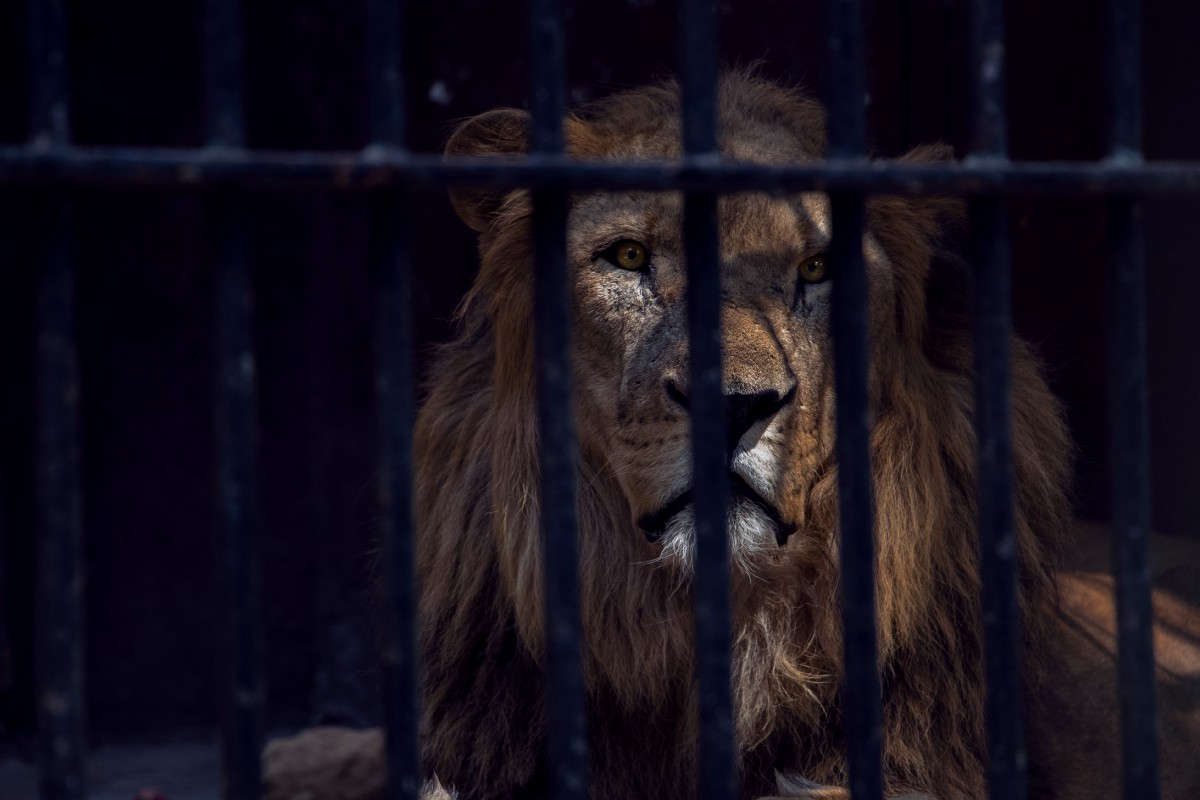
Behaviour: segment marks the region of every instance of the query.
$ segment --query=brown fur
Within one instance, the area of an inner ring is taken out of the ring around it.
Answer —
[[[688,482],[688,419],[661,388],[666,380],[687,387],[679,197],[634,193],[573,196],[568,251],[575,320],[575,405],[580,442],[578,485],[579,550],[594,797],[693,798],[696,767],[689,542],[683,527],[659,545],[649,543],[634,522]],[[543,636],[528,194],[463,192],[453,198],[461,217],[480,234],[481,271],[460,312],[461,332],[439,355],[415,436],[427,765],[466,799],[535,795],[544,782]],[[961,214],[957,200],[884,197],[868,201],[865,247],[870,284],[873,437],[880,654],[885,700],[885,768],[888,793],[923,792],[949,799],[982,797],[985,775],[970,337],[954,307],[954,267],[935,258],[941,224]],[[775,792],[777,774],[829,786],[846,785],[839,693],[842,689],[831,358],[825,289],[796,286],[796,264],[820,251],[828,235],[827,202],[820,194],[777,198],[739,194],[721,200],[725,390],[748,394],[794,386],[794,399],[766,428],[763,448],[780,465],[760,493],[796,531],[783,547],[765,543],[750,523],[733,534],[735,727],[746,796]],[[1041,681],[1039,649],[1053,596],[1053,572],[1066,519],[1070,445],[1058,409],[1028,348],[1014,338],[1012,362],[1016,519],[1027,683]],[[720,147],[727,158],[770,163],[818,159],[824,152],[824,113],[814,101],[741,72],[723,78],[719,93]],[[578,159],[670,158],[678,155],[678,93],[665,84],[616,95],[566,119],[567,148]],[[450,155],[514,155],[525,151],[526,117],[510,109],[465,122],[447,145]],[[654,276],[621,272],[595,256],[598,248],[620,237],[646,241],[656,258]],[[942,148],[921,148],[911,158],[946,158]]]

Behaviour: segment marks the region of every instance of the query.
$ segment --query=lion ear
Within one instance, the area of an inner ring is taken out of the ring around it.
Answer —
[[[502,108],[483,113],[460,124],[447,142],[444,154],[451,157],[517,157],[528,153],[531,127],[531,116],[523,110],[512,108]],[[481,233],[489,230],[509,190],[456,189],[451,192],[451,201],[457,213],[468,226]],[[589,123],[576,116],[568,114],[563,119],[563,134],[566,151],[573,157],[593,157],[604,152],[604,143]]]
[[[458,126],[446,144],[445,155],[453,157],[510,157],[522,155],[527,151],[531,122],[528,112],[512,108],[503,108],[489,111],[467,120]],[[497,190],[468,189],[452,189],[450,196],[453,207],[463,221],[475,231],[482,232],[488,229],[507,192]]]

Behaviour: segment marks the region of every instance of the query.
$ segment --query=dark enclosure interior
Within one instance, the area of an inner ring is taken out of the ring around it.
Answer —
[[[76,204],[82,404],[88,721],[92,745],[212,730],[216,703],[216,626],[211,357],[213,295],[201,196],[187,191],[84,191]],[[360,194],[258,194],[249,205],[259,384],[268,721],[275,730],[317,722],[368,724],[377,719],[370,595],[375,448],[365,202]],[[1109,512],[1104,359],[1105,202],[1057,197],[1013,201],[1014,311],[1017,330],[1039,346],[1078,443],[1077,509],[1080,516],[1104,520]],[[80,144],[197,146],[203,143],[199,2],[68,3],[72,136]],[[3,189],[0,199],[0,752],[22,752],[33,728],[32,505],[33,243],[45,218],[44,199],[26,190]],[[249,146],[270,149],[355,150],[366,142],[363,7],[333,0],[259,0],[244,4]],[[1145,202],[1155,525],[1168,534],[1195,536],[1200,515],[1200,375],[1194,350],[1200,335],[1200,255],[1193,242],[1200,200],[1168,198]],[[1103,3],[1010,0],[1007,13],[1010,144],[1013,159],[1086,160],[1104,156]],[[528,68],[525,5],[471,0],[408,3],[408,84],[412,148],[436,153],[457,120],[499,105],[525,105]],[[874,153],[892,157],[919,143],[942,140],[963,151],[967,137],[966,4],[944,0],[880,0],[869,4],[870,139]],[[568,3],[568,92],[577,103],[675,71],[678,8],[667,1],[583,2]],[[1148,159],[1200,159],[1200,56],[1192,41],[1200,25],[1200,5],[1154,0],[1144,3],[1145,148]],[[761,62],[764,73],[824,95],[828,83],[825,2],[728,0],[719,5],[720,60],[728,66]],[[442,195],[417,203],[414,279],[420,360],[449,330],[455,305],[473,277],[475,244]],[[24,2],[0,0],[0,143],[25,138]]]

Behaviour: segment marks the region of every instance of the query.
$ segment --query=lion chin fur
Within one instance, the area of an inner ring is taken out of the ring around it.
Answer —
[[[529,196],[521,191],[501,195],[462,191],[452,197],[459,214],[480,235],[480,272],[459,313],[459,334],[438,352],[415,433],[421,639],[424,663],[423,737],[426,768],[465,799],[537,796],[546,784],[543,610]],[[941,229],[962,215],[958,200],[877,196],[867,201],[868,251],[890,267],[887,289],[872,289],[872,438],[880,666],[884,698],[884,769],[887,794],[926,793],[941,798],[982,798],[986,782],[971,342],[962,313],[960,264],[938,256]],[[580,433],[577,514],[592,796],[608,798],[694,798],[697,722],[692,657],[692,587],[689,572],[637,529],[619,464],[608,454],[578,373],[576,411]],[[785,509],[797,533],[732,569],[734,726],[744,797],[776,793],[782,787],[846,787],[843,723],[835,464],[832,459],[830,413],[811,432],[813,445],[789,463],[797,484]],[[1071,445],[1059,409],[1029,348],[1014,337],[1011,347],[1014,500],[1024,683],[1032,687],[1044,679],[1042,650],[1062,535],[1068,525]],[[816,102],[747,72],[724,75],[718,88],[721,140],[726,156],[762,162],[824,155],[824,113]],[[567,149],[576,158],[638,158],[677,154],[679,99],[673,83],[616,94],[565,119]],[[446,150],[451,155],[513,156],[524,152],[527,123],[522,112],[501,110],[463,123]],[[603,357],[603,344],[581,333],[574,340],[576,365]],[[946,159],[945,147],[911,153],[915,160]],[[780,136],[799,157],[773,148]],[[576,319],[591,312],[577,300]]]

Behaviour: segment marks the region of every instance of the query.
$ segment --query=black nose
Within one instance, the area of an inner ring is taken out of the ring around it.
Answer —
[[[724,396],[726,410],[727,444],[731,453],[746,432],[757,422],[771,418],[790,402],[795,392],[794,386],[783,394],[774,388],[754,393],[729,393]],[[669,397],[676,403],[685,409],[689,409],[689,396],[674,380],[668,380],[666,388]]]
[[[768,420],[781,410],[791,399],[794,389],[782,395],[774,388],[751,394],[725,394],[726,410],[727,436],[728,446],[731,452],[749,429],[756,423],[763,420]]]

